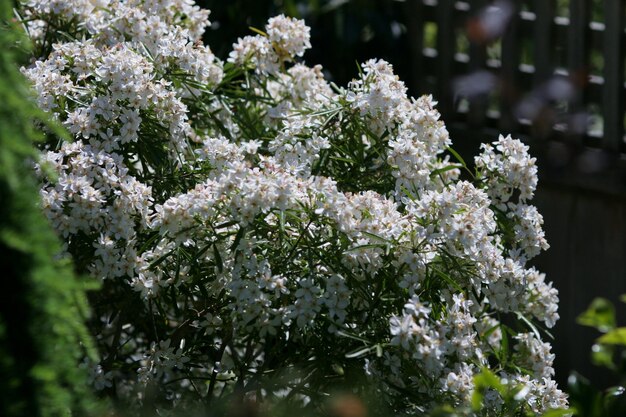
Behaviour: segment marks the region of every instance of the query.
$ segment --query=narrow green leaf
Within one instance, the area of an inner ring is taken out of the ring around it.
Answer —
[[[456,290],[459,292],[463,292],[463,288],[451,277],[446,273],[436,268],[431,265],[430,264],[430,269],[432,269],[434,273],[445,281]]]
[[[432,171],[430,175],[431,178],[439,175],[448,171],[461,168],[463,166],[453,165],[449,165]]]
[[[535,325],[527,318],[520,312],[516,312],[517,317],[527,325],[534,334],[537,339],[541,340],[541,335],[539,331]]]
[[[238,231],[234,241],[230,248],[231,251],[235,250],[239,244],[239,243],[245,234],[245,228],[241,227],[240,228]]]
[[[387,239],[382,237],[375,234],[364,231],[360,232],[364,235],[374,239],[379,240],[386,243],[391,243],[391,241]]]
[[[355,340],[368,344],[370,344],[371,343],[367,340],[359,336],[349,333],[346,332],[342,330],[338,330],[337,335]]]
[[[369,347],[365,347],[357,349],[345,355],[346,358],[354,358],[362,356],[366,354],[375,349],[375,346],[371,346]]]
[[[223,263],[222,258],[216,244],[213,244],[214,255],[216,264],[219,271],[221,274],[223,271]]]
[[[249,25],[249,30],[250,30],[262,36],[267,37],[268,37],[268,34],[261,30],[257,28],[250,26]]]
[[[347,253],[361,249],[368,248],[384,248],[384,245],[380,244],[363,244],[365,245],[360,245],[352,247],[346,250],[344,253]]]
[[[456,152],[453,148],[449,147],[446,150],[450,152],[464,168],[467,168],[467,165],[463,158],[462,159],[461,155]]]
[[[225,228],[236,225],[237,223],[237,221],[229,221],[217,225],[214,227],[217,231],[218,230],[222,228]]]
[[[330,159],[344,162],[351,163],[351,164],[356,163],[356,161],[352,159],[348,158],[341,157],[337,156],[330,156]]]
[[[507,363],[508,362],[509,352],[509,336],[507,332],[503,329],[501,330],[502,334],[500,350],[499,355],[499,359],[503,364],[503,365]],[[501,329],[502,327],[504,325],[501,325]]]
[[[150,270],[151,269],[159,265],[160,264],[173,254],[174,250],[171,250],[169,251],[154,261],[149,265]]]

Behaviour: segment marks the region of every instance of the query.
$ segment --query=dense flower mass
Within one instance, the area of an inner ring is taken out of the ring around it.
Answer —
[[[496,388],[486,391],[483,410],[472,408],[475,376],[490,369],[515,395],[517,410],[534,414],[567,405],[566,397],[554,384],[550,345],[542,340],[542,327],[552,327],[557,319],[557,292],[541,273],[525,264],[548,246],[542,230],[542,217],[530,203],[537,184],[537,169],[524,144],[507,136],[484,146],[472,169],[450,149],[452,142],[430,96],[412,99],[388,62],[373,59],[362,64],[358,77],[343,89],[327,82],[320,66],[309,67],[300,60],[310,43],[309,29],[302,21],[281,15],[269,20],[263,32],[239,39],[225,62],[199,42],[209,16],[189,0],[28,0],[19,11],[40,56],[23,71],[34,85],[39,105],[67,128],[74,140],[65,142],[51,134],[38,164],[43,208],[79,269],[102,281],[102,288],[92,295],[94,316],[90,324],[103,358],[100,363],[85,362],[95,388],[135,405],[172,408],[231,394],[318,404],[339,380],[356,383],[355,390],[373,389],[394,413],[426,414],[444,402],[469,415],[512,415],[510,400]]]

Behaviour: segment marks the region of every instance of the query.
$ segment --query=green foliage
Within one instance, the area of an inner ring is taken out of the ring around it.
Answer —
[[[588,309],[579,316],[577,320],[579,324],[592,327],[604,334],[597,338],[595,343],[592,347],[592,362],[596,365],[610,369],[615,373],[619,381],[618,385],[610,387],[603,391],[596,388],[592,382],[577,373],[573,373],[569,378],[569,386],[570,402],[578,411],[577,415],[584,417],[616,417],[626,415],[626,396],[624,396],[626,381],[626,327],[617,327],[614,304],[603,298],[595,298]],[[625,296],[621,296],[621,301],[626,302]]]
[[[23,56],[17,47],[27,45],[14,24],[0,23],[0,157],[0,266],[5,280],[0,298],[0,413],[4,417],[32,416],[59,416],[70,415],[72,410],[81,415],[94,410],[96,403],[86,388],[84,370],[78,367],[78,360],[86,354],[93,354],[89,337],[83,321],[87,313],[87,307],[84,284],[77,280],[68,261],[53,259],[60,251],[60,244],[37,206],[38,190],[30,161],[34,156],[33,142],[41,136],[36,127],[45,122],[41,112],[28,100],[30,92],[17,68]],[[6,22],[12,14],[12,2],[0,1],[0,22]]]
[[[603,298],[595,298],[587,310],[578,317],[577,321],[579,324],[596,328],[601,331],[605,332],[615,327],[615,310],[612,304],[607,300]]]
[[[599,338],[598,341],[601,344],[605,344],[626,346],[626,327],[619,327],[621,328],[616,328],[607,333]]]

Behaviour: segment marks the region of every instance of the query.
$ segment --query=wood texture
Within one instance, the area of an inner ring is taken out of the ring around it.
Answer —
[[[437,7],[437,14],[436,18],[437,28],[437,71],[438,75],[437,82],[437,92],[438,100],[441,100],[439,108],[440,112],[444,115],[452,115],[453,109],[453,101],[451,91],[451,83],[453,76],[453,71],[454,57],[456,46],[455,28],[453,24],[453,17],[455,0],[439,0]]]
[[[533,52],[534,82],[535,86],[539,86],[551,77],[553,72],[554,42],[553,26],[554,16],[554,2],[546,0],[534,0],[533,5],[534,7],[535,19],[533,27]]]
[[[623,149],[624,121],[624,92],[623,88],[624,78],[624,1],[605,0],[604,5],[605,24],[604,39],[604,68],[603,72],[605,84],[603,95],[603,102],[604,134],[603,147],[608,150],[618,152]]]
[[[559,291],[560,302],[559,307],[560,320],[553,330],[555,338],[552,342],[556,359],[557,380],[564,385],[570,371],[575,370],[596,382],[606,386],[613,382],[611,373],[592,365],[590,361],[591,346],[599,334],[595,330],[577,324],[576,319],[589,305],[595,297],[601,296],[612,301],[617,309],[619,324],[626,325],[626,306],[617,298],[626,292],[626,199],[610,197],[600,193],[582,193],[556,187],[542,186],[534,201],[544,218],[546,236],[551,247],[536,259],[535,263]]]

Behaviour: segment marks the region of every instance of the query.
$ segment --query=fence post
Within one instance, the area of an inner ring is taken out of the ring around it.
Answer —
[[[614,152],[619,152],[623,147],[624,123],[624,7],[623,0],[604,0],[604,11],[605,29],[603,43],[604,67],[603,76],[604,76],[602,108],[604,125],[603,132],[604,136],[603,143],[604,149]]]

